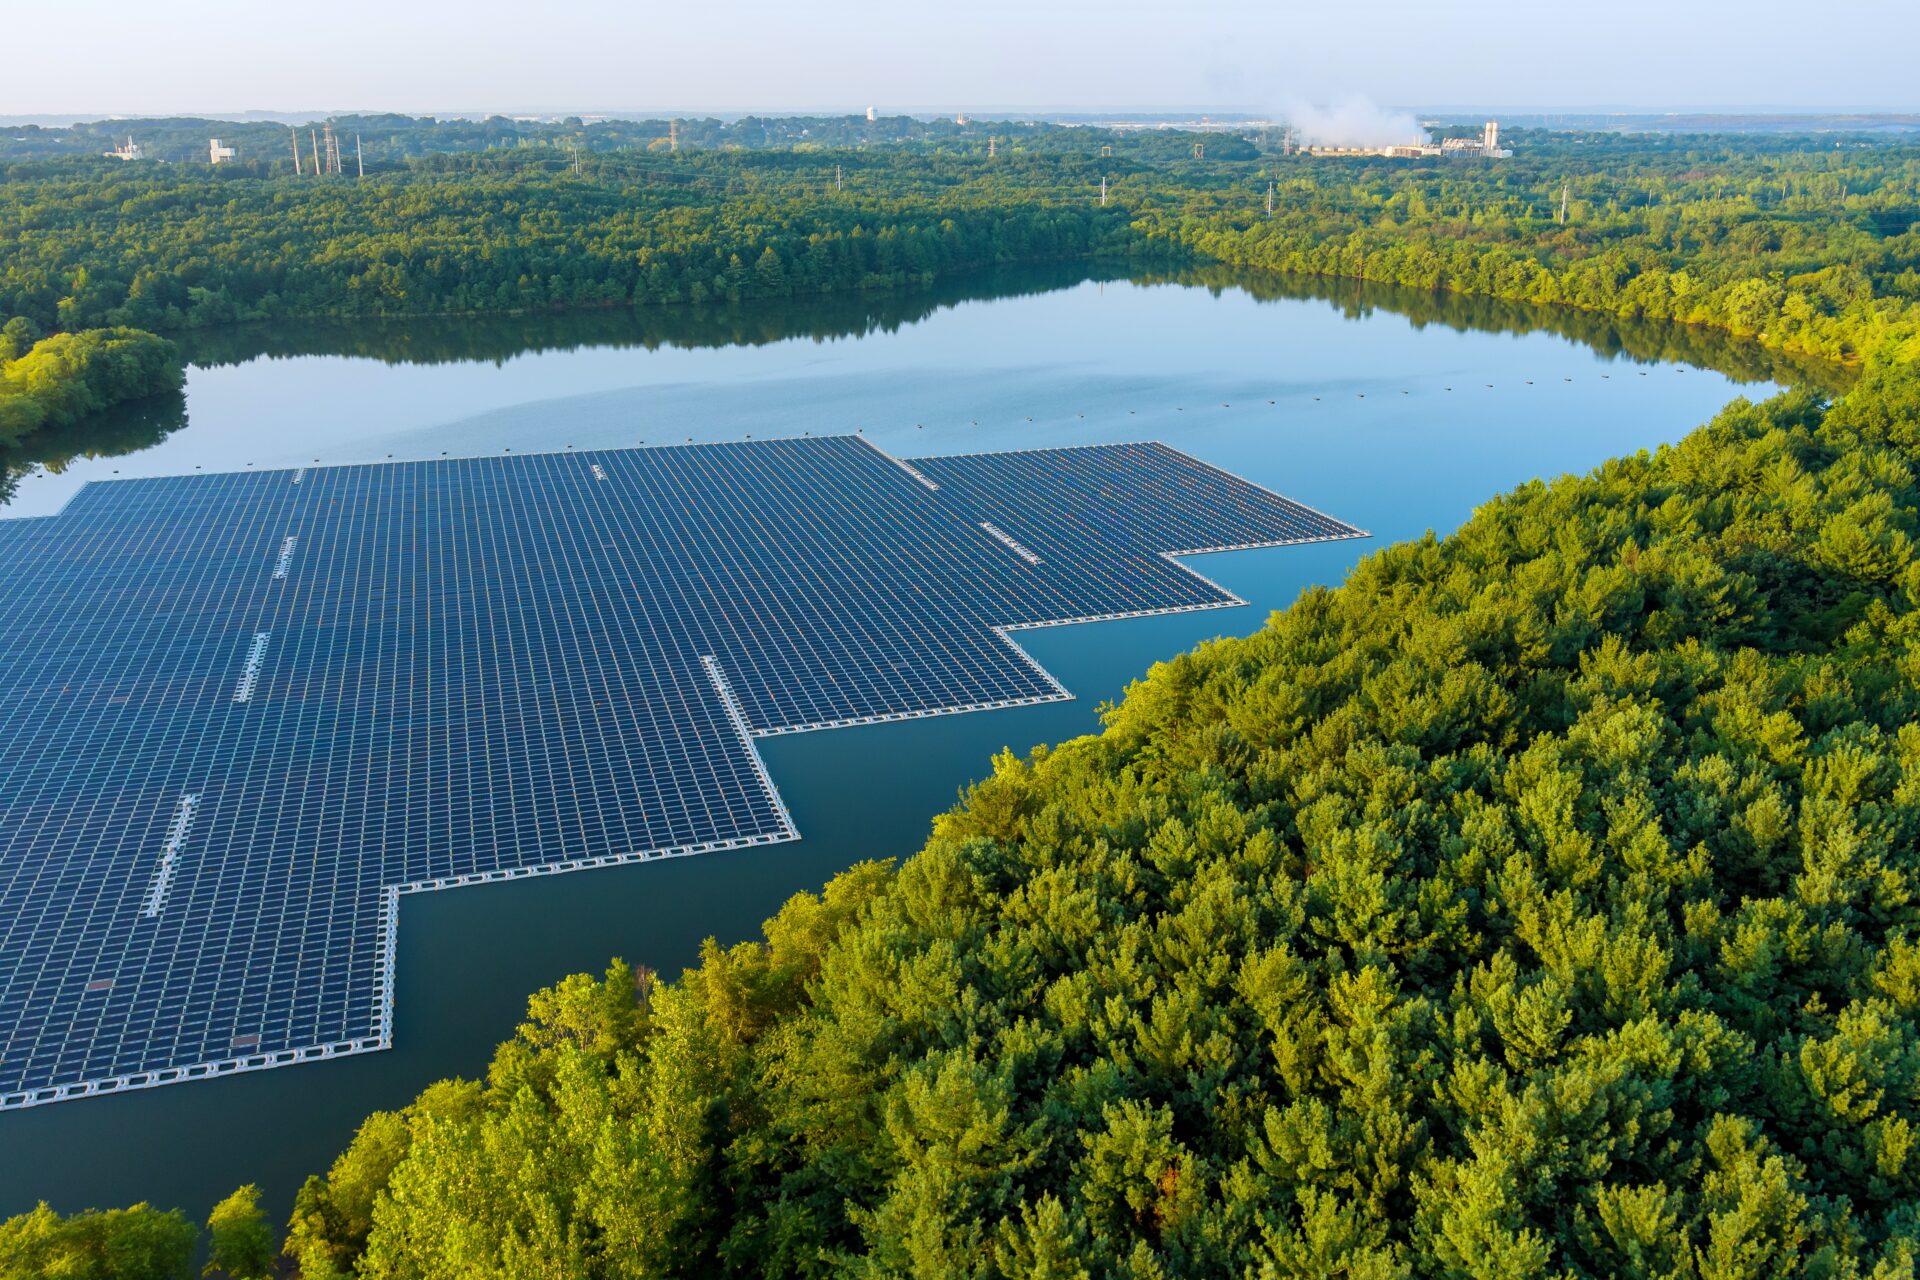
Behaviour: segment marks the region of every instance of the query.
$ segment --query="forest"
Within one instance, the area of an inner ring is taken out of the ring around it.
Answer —
[[[1268,268],[1480,297],[1489,323],[1518,323],[1508,306],[1655,326],[1702,325],[1849,368],[1847,379],[1732,405],[1676,444],[1490,498],[1457,532],[1382,548],[1337,586],[1312,588],[1252,637],[1217,641],[1152,668],[1088,737],[996,762],[912,856],[857,865],[676,977],[617,962],[539,993],[479,1079],[437,1082],[402,1110],[372,1114],[331,1167],[307,1179],[281,1232],[243,1186],[201,1228],[176,1211],[34,1212],[0,1224],[0,1276],[181,1276],[200,1240],[226,1276],[405,1277],[894,1276],[1074,1280],[1114,1277],[1913,1277],[1920,1228],[1920,148],[1897,141],[1519,135],[1500,165],[1297,158],[1143,160],[1037,149],[998,157],[749,151],[601,156],[577,176],[540,148],[422,159],[366,183],[21,160],[0,179],[0,311],[52,330],[128,323],[187,330],[232,319],[684,302],[919,283],[987,263],[1098,253],[1147,270]]]

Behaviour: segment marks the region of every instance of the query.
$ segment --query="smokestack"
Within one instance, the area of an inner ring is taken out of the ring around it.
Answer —
[[[1489,155],[1498,149],[1499,126],[1497,121],[1490,120],[1485,123],[1483,131],[1483,148]]]

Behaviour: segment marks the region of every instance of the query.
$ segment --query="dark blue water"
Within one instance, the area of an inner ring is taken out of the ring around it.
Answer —
[[[548,350],[514,355],[498,324],[474,327],[475,359],[413,364],[461,352],[457,327],[356,334],[224,336],[189,377],[186,424],[140,453],[70,461],[60,475],[26,472],[8,514],[54,512],[86,478],[496,452],[860,431],[897,456],[1127,440],[1161,440],[1374,532],[1375,541],[1206,556],[1195,565],[1254,607],[1026,632],[1021,642],[1079,698],[1068,703],[763,740],[762,752],[805,838],[799,844],[405,898],[400,937],[395,1050],[385,1053],[0,1115],[0,1215],[45,1198],[62,1210],[147,1200],[199,1216],[239,1182],[261,1182],[278,1217],[304,1174],[323,1169],[369,1109],[398,1106],[438,1076],[479,1073],[535,988],[618,955],[673,975],[693,960],[702,939],[743,940],[792,893],[810,889],[857,859],[905,855],[1002,746],[1018,750],[1096,730],[1097,709],[1158,661],[1213,635],[1250,632],[1310,584],[1338,582],[1356,558],[1384,542],[1454,528],[1492,494],[1676,439],[1736,395],[1769,392],[1693,364],[1618,355],[1613,331],[1540,317],[1600,342],[1511,329],[1532,322],[1523,313],[1417,299],[1418,323],[1390,308],[1195,286],[1090,281],[1037,293],[1023,289],[912,305],[893,319],[807,324],[742,314],[702,319],[678,337],[630,333],[617,318],[579,339],[523,339]],[[1700,337],[1628,336],[1635,351],[1675,351],[1752,376],[1768,363]],[[385,358],[328,355],[246,358],[247,349],[300,349],[372,349]]]

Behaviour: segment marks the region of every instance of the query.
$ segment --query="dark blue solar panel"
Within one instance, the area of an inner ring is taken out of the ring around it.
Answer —
[[[8,527],[0,618],[0,1012],[0,1107],[381,1047],[389,1041],[398,893],[796,838],[752,736],[1069,696],[1006,636],[1008,628],[1237,603],[1162,553],[1357,536],[1359,531],[1155,444],[898,461],[852,437],[214,475],[90,484],[60,516]]]

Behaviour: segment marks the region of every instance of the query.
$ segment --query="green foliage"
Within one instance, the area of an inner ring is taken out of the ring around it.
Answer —
[[[275,1251],[273,1233],[259,1205],[260,1189],[250,1184],[240,1188],[216,1205],[209,1216],[207,1225],[210,1239],[210,1255],[202,1275],[226,1277],[230,1280],[267,1280],[272,1274]]]
[[[82,1212],[63,1218],[43,1203],[32,1212],[0,1222],[0,1280],[181,1280],[188,1275],[198,1230],[177,1211],[162,1213],[142,1203],[127,1209]]]
[[[1497,162],[1275,159],[1261,176],[1275,185],[1275,214],[1266,218],[1244,188],[1190,185],[1175,198],[1140,201],[1134,229],[1222,263],[1293,273],[1339,276],[1724,329],[1775,348],[1842,362],[1920,358],[1920,154],[1911,144],[1840,144],[1831,139],[1685,138],[1674,141],[1535,133],[1518,138],[1514,158]],[[1566,222],[1558,215],[1563,190],[1569,199]]]
[[[0,315],[18,313],[49,329],[118,324],[169,331],[259,319],[505,312],[764,298],[923,286],[936,278],[1002,263],[1054,261],[1144,249],[1122,210],[1086,199],[1087,173],[1063,193],[1058,159],[1011,155],[991,169],[944,155],[911,159],[895,153],[631,152],[600,158],[589,176],[554,170],[552,151],[429,158],[365,181],[254,177],[183,166],[0,165]]]
[[[1110,713],[1103,733],[996,765],[900,867],[866,863],[782,908],[758,943],[707,948],[679,983],[659,984],[622,966],[541,992],[484,1086],[365,1128],[322,1190],[360,1167],[359,1216],[324,1240],[334,1266],[368,1276],[1176,1276],[1911,1276],[1920,1214],[1920,591],[1920,368],[1878,370],[1834,405],[1804,391],[1730,409],[1677,445],[1490,501],[1456,534],[1382,549],[1337,589],[1312,589],[1252,638],[1219,641],[1157,667]]]
[[[175,345],[153,334],[123,327],[57,334],[37,341],[17,357],[3,358],[36,331],[31,321],[18,316],[0,331],[0,446],[11,445],[38,431],[70,427],[121,402],[179,391],[184,375]]]
[[[411,1148],[418,1132],[471,1116],[479,1106],[479,1089],[462,1081],[436,1083],[401,1112],[375,1112],[362,1124],[349,1148],[335,1161],[325,1177],[311,1175],[297,1193],[283,1246],[284,1254],[295,1261],[303,1280],[317,1280],[350,1275],[371,1230],[376,1202]]]

